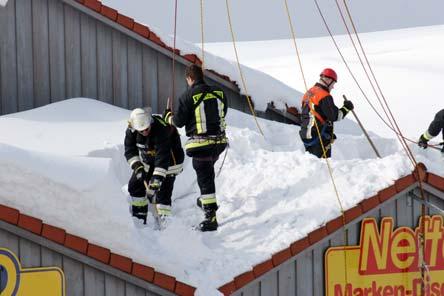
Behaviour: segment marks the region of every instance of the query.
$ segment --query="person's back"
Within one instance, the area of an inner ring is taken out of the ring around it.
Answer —
[[[212,231],[217,230],[218,226],[216,216],[216,212],[218,208],[216,196],[214,164],[218,159],[220,154],[226,149],[228,142],[225,132],[226,125],[225,118],[227,111],[227,99],[225,94],[220,88],[208,85],[204,82],[202,69],[198,66],[192,65],[186,68],[185,76],[189,89],[183,93],[179,99],[179,103],[173,115],[171,111],[167,109],[165,113],[165,120],[172,123],[178,127],[185,126],[186,133],[189,138],[185,146],[187,155],[193,158],[192,163],[197,176],[197,180],[201,194],[197,201],[197,205],[204,210],[205,218],[199,225],[200,231]]]
[[[227,110],[227,104],[224,92],[219,88],[215,86],[209,86],[202,80],[196,82],[179,98],[179,104],[174,114],[174,123],[178,126],[185,126],[187,136],[218,135],[225,133],[225,117]]]

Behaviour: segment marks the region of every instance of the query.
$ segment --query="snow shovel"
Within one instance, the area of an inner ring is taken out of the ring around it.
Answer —
[[[373,142],[370,138],[367,132],[363,126],[361,122],[354,111],[355,110],[351,110],[351,111],[358,123],[360,127],[367,139],[371,146],[375,152],[375,153],[378,158],[382,158],[381,157]],[[345,95],[343,95],[344,101],[348,101]]]
[[[154,219],[156,223],[155,230],[161,230],[162,228],[161,220],[159,215],[157,207],[156,196],[158,194],[154,194],[151,199],[147,197],[152,209],[151,211],[153,215]],[[145,180],[143,181],[146,189],[147,194],[149,189],[149,188],[147,183]]]

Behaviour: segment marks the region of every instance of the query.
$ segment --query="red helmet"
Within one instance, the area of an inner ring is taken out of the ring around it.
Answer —
[[[336,82],[337,82],[337,75],[335,71],[333,69],[329,68],[325,68],[320,74],[320,76],[324,76],[332,79]]]

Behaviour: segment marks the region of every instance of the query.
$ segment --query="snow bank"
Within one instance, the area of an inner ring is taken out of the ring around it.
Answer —
[[[194,203],[199,191],[190,159],[186,158],[183,173],[178,176],[173,195],[173,220],[164,232],[135,228],[130,217],[125,187],[131,172],[123,156],[123,138],[129,111],[89,99],[72,99],[29,111],[0,117],[0,203],[20,209],[23,213],[39,217],[45,221],[133,259],[199,288],[198,295],[219,295],[216,288],[259,263],[340,213],[325,162],[305,153],[298,136],[298,127],[259,119],[265,134],[265,139],[257,132],[252,118],[244,113],[230,109],[227,117],[230,148],[220,175],[216,180],[220,209],[217,214],[221,229],[213,233],[200,233],[192,230],[192,226],[200,222],[203,215]],[[352,121],[346,120],[337,124],[338,139],[333,148],[333,170],[344,206],[348,209],[364,198],[372,195],[412,169],[404,154],[400,152],[395,140],[372,136],[382,151],[384,158],[376,159],[362,134]],[[432,165],[439,155],[430,150],[430,155],[419,155],[419,160],[438,173],[444,174],[442,166]],[[217,171],[221,165],[220,159],[216,165]]]
[[[444,25],[360,34],[360,38],[381,88],[402,130],[409,138],[416,140],[426,129],[437,111],[443,108],[442,96],[435,93],[444,79],[444,38]],[[317,81],[321,69],[327,67],[334,68],[338,73],[338,81],[332,93],[338,106],[342,105],[342,93],[354,102],[356,112],[367,129],[383,136],[393,138],[394,134],[375,113],[365,99],[347,70],[330,37],[297,39],[308,87]],[[304,92],[305,88],[300,72],[292,40],[269,40],[271,41],[238,42],[240,60],[244,65],[265,72],[295,89]],[[366,77],[359,60],[347,35],[334,36],[345,58],[364,91],[380,114],[385,118],[384,113]],[[232,60],[236,59],[230,49],[232,43],[206,43],[205,49],[214,54]],[[289,105],[300,106],[300,101],[290,100]]]

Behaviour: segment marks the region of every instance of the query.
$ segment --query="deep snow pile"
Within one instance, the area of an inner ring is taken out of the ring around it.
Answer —
[[[130,172],[123,156],[123,138],[129,111],[88,99],[72,99],[29,111],[0,117],[0,203],[17,208],[24,213],[41,218],[47,223],[62,227],[72,234],[79,235],[139,262],[153,267],[199,288],[199,295],[218,295],[216,288],[303,236],[329,219],[339,215],[339,210],[324,161],[305,154],[297,134],[297,127],[259,119],[266,138],[257,133],[251,116],[229,109],[228,119],[228,134],[231,144],[223,169],[217,180],[218,199],[221,206],[218,215],[221,228],[215,233],[198,233],[191,227],[201,221],[202,214],[195,205],[198,189],[190,159],[186,159],[184,171],[177,179],[173,195],[173,220],[164,232],[153,231],[150,227],[143,229],[135,228],[128,212],[127,196],[124,191]],[[348,208],[412,170],[403,153],[398,151],[395,141],[374,136],[377,145],[383,148],[384,159],[373,159],[373,153],[353,122],[346,120],[337,125],[338,140],[334,148],[333,170],[344,205]],[[442,167],[429,165],[439,153],[430,153],[431,162],[420,156],[429,168],[443,174]],[[215,167],[220,168],[221,160]]]
[[[444,25],[360,34],[360,38],[379,84],[401,128],[409,138],[416,140],[425,131],[436,112],[443,108],[442,97],[437,91],[444,80],[444,38]],[[385,126],[369,105],[346,68],[330,37],[297,39],[304,71],[309,87],[314,83],[322,69],[326,67],[334,68],[338,73],[338,81],[333,92],[337,105],[342,106],[342,94],[346,94],[348,98],[354,102],[357,114],[369,130],[386,137],[394,138],[393,132]],[[241,63],[252,68],[265,72],[301,92],[305,90],[292,40],[269,40],[271,41],[241,42],[237,44]],[[365,74],[348,35],[342,35],[335,38],[350,68],[372,103],[382,116],[385,116]],[[212,53],[228,59],[235,60],[231,42],[206,44],[205,49]],[[296,98],[288,105],[300,106],[300,99]]]

